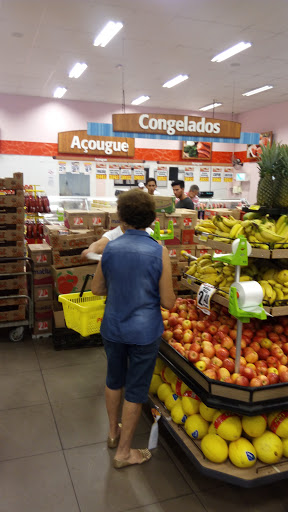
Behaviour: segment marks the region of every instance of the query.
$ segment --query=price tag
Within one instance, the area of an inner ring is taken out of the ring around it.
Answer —
[[[207,241],[208,239],[207,235],[201,235],[197,237],[199,238],[199,240],[203,241]]]
[[[152,408],[151,411],[154,418],[154,422],[152,425],[148,444],[148,448],[149,450],[154,449],[157,447],[158,443],[159,430],[158,425],[158,421],[159,421],[161,417],[161,413],[156,408]]]
[[[206,314],[210,316],[210,302],[213,295],[216,291],[215,287],[207,283],[202,283],[204,284],[201,284],[197,294],[197,307]]]

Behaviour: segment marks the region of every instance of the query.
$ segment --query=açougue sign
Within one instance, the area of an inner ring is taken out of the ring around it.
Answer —
[[[101,136],[89,136],[85,130],[80,130],[78,131],[70,131],[58,133],[58,152],[64,154],[69,154],[100,155],[105,156],[130,157],[134,157],[135,146],[134,139],[132,138],[111,137]]]

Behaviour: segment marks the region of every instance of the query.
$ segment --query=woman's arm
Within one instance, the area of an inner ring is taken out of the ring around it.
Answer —
[[[107,295],[107,292],[105,279],[102,270],[101,261],[97,264],[97,268],[92,282],[91,289],[92,293],[95,295],[101,296],[103,295]]]
[[[168,252],[166,247],[163,247],[162,260],[163,269],[162,267],[162,273],[159,284],[160,294],[160,298],[161,306],[167,309],[171,309],[174,305],[176,298],[173,289],[172,277],[171,264]]]
[[[92,243],[89,247],[89,248],[83,251],[81,255],[83,259],[86,258],[86,257],[89,252],[93,252],[98,254],[102,254],[105,248],[109,241],[109,239],[108,238],[103,236],[102,238],[97,241]]]

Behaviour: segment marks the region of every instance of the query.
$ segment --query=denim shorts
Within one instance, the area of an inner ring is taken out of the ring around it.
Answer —
[[[106,384],[109,389],[116,390],[125,387],[125,399],[130,402],[137,403],[145,403],[148,398],[148,393],[153,372],[160,344],[161,338],[159,337],[153,343],[146,345],[142,345],[119,343],[109,341],[103,338],[103,342],[107,358],[107,373]]]

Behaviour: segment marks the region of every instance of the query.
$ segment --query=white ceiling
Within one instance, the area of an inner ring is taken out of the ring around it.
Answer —
[[[144,106],[187,110],[195,110],[216,100],[224,104],[217,109],[217,113],[231,113],[234,93],[234,112],[239,113],[288,100],[287,80],[288,76],[288,0],[83,0],[0,0],[0,42],[1,52],[0,93],[47,97],[51,97],[56,86],[64,86],[68,89],[64,99],[122,104],[122,71],[118,64],[123,65],[126,100],[127,106],[134,99],[144,93],[152,98]],[[92,46],[94,38],[109,20],[122,21],[124,27],[114,39],[104,48]],[[254,44],[251,48],[219,64],[211,62],[212,56],[241,41],[249,41]],[[88,68],[79,79],[69,79],[67,74],[77,61],[87,63]],[[190,79],[171,89],[161,88],[162,84],[180,73],[188,74]],[[267,84],[275,86],[272,90],[250,97],[242,97],[242,93]]]

